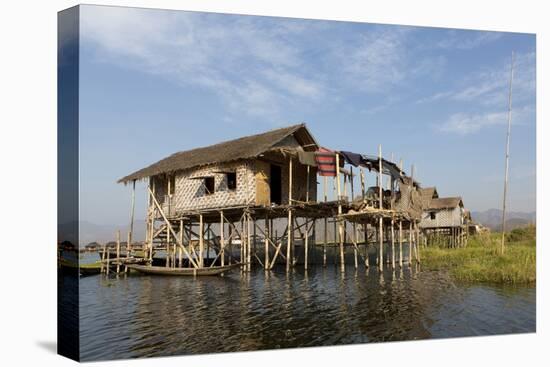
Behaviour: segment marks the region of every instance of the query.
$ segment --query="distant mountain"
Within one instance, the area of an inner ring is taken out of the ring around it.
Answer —
[[[502,210],[498,209],[489,209],[489,210],[478,212],[471,212],[472,218],[475,221],[494,230],[501,230]],[[506,228],[509,230],[520,227],[523,227],[527,225],[536,223],[536,212],[507,212],[506,217]]]
[[[121,241],[126,241],[129,228],[129,224],[119,226],[113,225],[100,225],[85,221],[81,221],[79,224],[79,245],[82,247],[91,242],[95,241],[101,243],[112,241],[116,239],[116,231],[121,230]],[[145,220],[136,220],[134,223],[133,241],[143,241],[145,238]],[[60,225],[59,232],[60,237],[72,239],[72,238],[76,238],[75,231],[76,227],[74,222],[72,223],[65,223]]]

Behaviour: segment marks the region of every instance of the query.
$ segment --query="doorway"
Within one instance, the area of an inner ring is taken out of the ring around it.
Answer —
[[[271,164],[270,167],[270,178],[269,182],[270,188],[270,200],[272,204],[280,205],[282,200],[282,187],[281,168],[280,166]]]

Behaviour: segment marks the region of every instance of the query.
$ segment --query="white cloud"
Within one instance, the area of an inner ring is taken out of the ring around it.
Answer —
[[[288,103],[315,103],[322,97],[325,86],[323,81],[304,76],[302,59],[298,48],[286,40],[304,29],[291,26],[288,20],[283,27],[263,27],[262,23],[246,17],[228,17],[216,14],[163,11],[113,7],[84,6],[82,16],[82,37],[97,48],[97,60],[167,77],[178,83],[202,87],[216,94],[234,111],[255,116],[271,117],[275,119],[282,105]]]
[[[482,106],[489,107],[503,107],[507,106],[509,90],[510,72],[510,58],[506,58],[492,69],[484,69],[466,76],[458,85],[451,89],[446,91],[438,92],[430,96],[419,99],[415,103],[426,103],[444,100],[459,102],[477,103]],[[531,52],[516,55],[514,70],[513,89],[513,103],[523,103],[531,101],[535,97],[536,79],[535,52]]]
[[[452,115],[441,125],[437,127],[438,130],[444,132],[465,135],[477,132],[482,129],[497,125],[505,125],[508,121],[508,111],[497,112],[493,112],[489,112],[476,114],[460,113],[456,113]],[[524,125],[533,120],[534,107],[531,104],[522,108],[512,110],[512,125]]]
[[[344,71],[347,75],[351,82],[355,84],[358,88],[373,92],[385,91],[399,83],[407,76],[407,59],[405,56],[406,49],[404,46],[405,39],[409,30],[408,28],[396,28],[394,29],[377,29],[362,35],[358,44],[351,44],[344,49],[338,50]]]
[[[449,119],[440,127],[440,131],[462,134],[467,134],[476,132],[485,127],[504,123],[506,122],[507,114],[502,112],[490,112],[492,113],[470,115],[463,113],[458,113],[451,115]]]
[[[449,50],[455,49],[456,50],[467,50],[476,48],[499,39],[502,37],[502,33],[498,32],[482,31],[460,31],[452,30],[447,32],[447,37],[436,43],[436,47]],[[471,36],[466,36],[464,32],[473,33]]]

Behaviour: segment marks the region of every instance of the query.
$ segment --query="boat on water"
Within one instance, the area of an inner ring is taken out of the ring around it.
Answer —
[[[98,274],[100,273],[102,268],[101,264],[101,260],[96,262],[87,264],[82,264],[82,262],[79,266],[79,271],[81,276]]]
[[[129,269],[131,269],[142,273],[156,275],[181,276],[213,276],[222,274],[242,265],[240,262],[235,264],[222,266],[217,266],[198,268],[169,268],[162,266],[141,265],[135,264],[127,265]]]

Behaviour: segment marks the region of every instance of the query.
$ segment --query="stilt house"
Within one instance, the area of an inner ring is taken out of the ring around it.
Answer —
[[[228,141],[213,145],[176,153],[123,178],[118,182],[127,182],[135,180],[149,179],[149,185],[152,189],[165,214],[170,216],[191,211],[216,208],[226,208],[244,206],[267,206],[288,204],[289,178],[288,155],[301,151],[315,151],[319,148],[317,143],[304,124],[300,124]],[[317,196],[316,173],[315,167],[308,168],[296,161],[293,173],[292,198],[297,201],[315,201]]]

